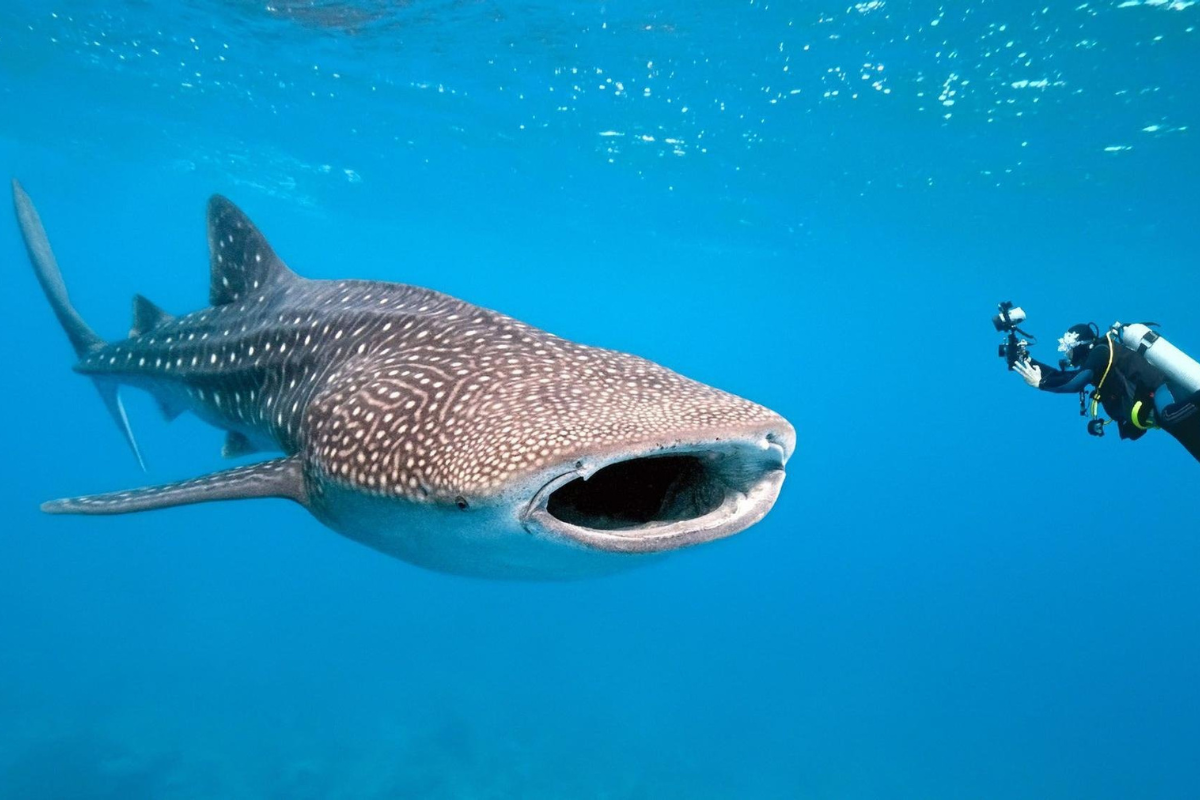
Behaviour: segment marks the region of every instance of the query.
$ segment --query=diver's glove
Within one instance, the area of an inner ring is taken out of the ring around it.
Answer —
[[[1017,360],[1014,365],[1014,370],[1019,373],[1026,382],[1033,388],[1039,388],[1042,380],[1042,373],[1040,367],[1025,360]]]

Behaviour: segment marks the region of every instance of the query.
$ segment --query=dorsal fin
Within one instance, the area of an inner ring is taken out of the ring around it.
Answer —
[[[130,337],[138,336],[173,320],[174,317],[140,294],[135,294],[133,300],[133,320],[131,324]]]
[[[236,302],[248,296],[256,296],[282,281],[294,280],[296,276],[274,252],[266,239],[245,214],[226,198],[215,194],[208,203],[208,232],[211,271],[210,290],[210,304],[216,306]]]

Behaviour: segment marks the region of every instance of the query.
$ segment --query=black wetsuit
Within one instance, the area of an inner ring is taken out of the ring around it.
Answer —
[[[1196,459],[1200,462],[1200,391],[1197,391],[1185,400],[1173,403],[1157,412],[1158,424],[1180,442]]]
[[[1115,348],[1110,369],[1108,341],[1102,340],[1092,348],[1078,370],[1060,370],[1035,360],[1043,375],[1039,388],[1056,393],[1074,393],[1082,391],[1089,385],[1103,384],[1099,389],[1100,401],[1105,411],[1117,424],[1120,438],[1136,440],[1147,432],[1135,424],[1133,416],[1135,404],[1139,402],[1154,408],[1157,424],[1179,441],[1200,462],[1200,391],[1177,403],[1166,384],[1166,375],[1151,364],[1140,354],[1119,346]]]

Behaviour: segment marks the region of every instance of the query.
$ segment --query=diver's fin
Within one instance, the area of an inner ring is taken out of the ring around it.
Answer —
[[[214,473],[175,483],[111,493],[58,500],[42,504],[42,511],[53,514],[111,515],[159,509],[206,502],[260,498],[286,498],[306,505],[307,495],[301,458],[296,455]]]
[[[222,196],[214,195],[208,203],[208,236],[210,252],[210,304],[216,306],[237,302],[247,296],[259,295],[275,284],[299,279],[274,252],[266,239],[246,215],[231,202]]]
[[[79,357],[103,347],[105,343],[84,321],[72,305],[45,231],[34,205],[17,180],[12,179],[13,198],[18,221],[35,274],[51,307]],[[118,426],[141,467],[146,468],[119,397],[116,382],[95,377],[94,382],[108,411]]]
[[[235,458],[260,452],[259,448],[254,445],[245,434],[235,431],[228,431],[222,450],[222,457],[227,458]]]
[[[131,338],[144,334],[174,319],[174,317],[140,294],[136,294],[133,299],[133,318],[129,334]]]

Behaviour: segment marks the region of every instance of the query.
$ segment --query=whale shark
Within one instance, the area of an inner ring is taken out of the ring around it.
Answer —
[[[11,188],[19,225],[37,278],[76,354],[75,370],[92,381],[139,463],[143,463],[118,391],[125,386],[149,392],[168,420],[188,411],[225,432],[224,456],[263,454],[265,460],[174,483],[56,500],[41,506],[49,514],[123,514],[215,501],[278,497],[300,504],[325,526],[361,544],[428,569],[485,578],[562,579],[609,573],[674,551],[730,537],[763,519],[777,499],[797,438],[786,419],[763,406],[688,378],[635,355],[571,342],[504,315],[429,289],[386,281],[305,279],[290,269],[241,209],[219,195],[207,207],[210,284],[208,307],[175,317],[138,294],[128,338],[107,342],[85,323],[72,304],[41,220],[28,195],[15,179]]]

